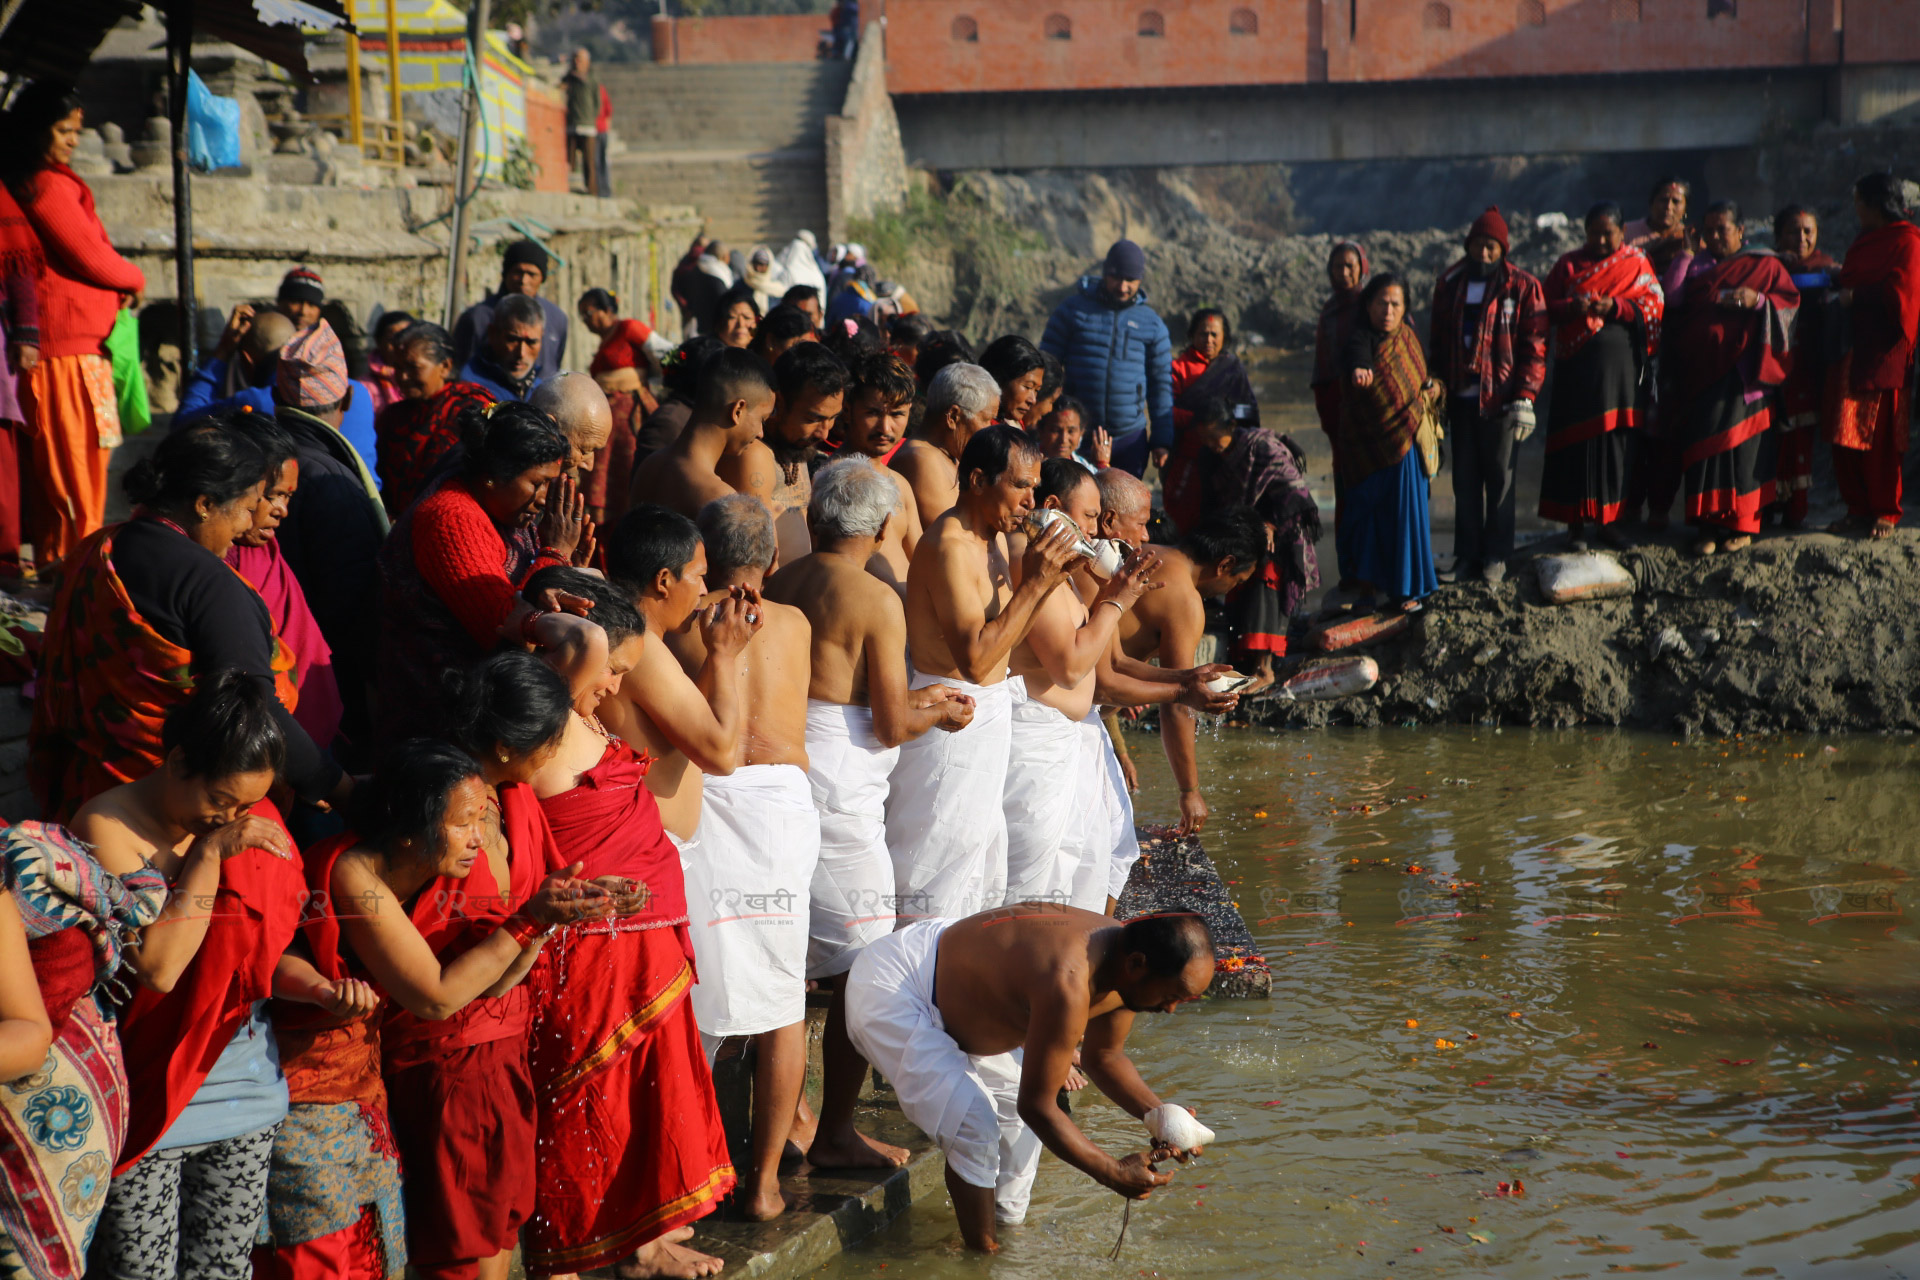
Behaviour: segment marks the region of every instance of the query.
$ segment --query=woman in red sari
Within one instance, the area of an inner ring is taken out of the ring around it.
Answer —
[[[599,450],[587,488],[587,504],[596,523],[611,524],[626,512],[639,431],[658,405],[649,388],[649,378],[660,357],[671,350],[643,321],[618,316],[618,300],[608,289],[596,288],[583,293],[576,307],[584,325],[602,339],[588,370],[607,397],[614,425],[608,443]]]
[[[1873,173],[1855,183],[1854,205],[1862,230],[1848,250],[1838,281],[1838,304],[1848,310],[1852,345],[1828,377],[1825,428],[1833,453],[1836,476],[1849,516],[1834,526],[1833,532],[1867,532],[1875,541],[1890,537],[1902,514],[1902,469],[1908,441],[1912,373],[1920,337],[1920,230],[1909,219],[1901,182],[1888,173]]]
[[[549,619],[596,633],[597,645],[556,647],[554,661],[568,669],[574,710],[557,755],[532,782],[554,838],[549,865],[574,861],[617,898],[618,918],[567,927],[550,943],[530,978],[536,1008],[531,1052],[540,1128],[537,1206],[524,1240],[531,1275],[579,1272],[621,1263],[644,1274],[706,1275],[719,1271],[720,1260],[683,1248],[693,1222],[715,1210],[736,1182],[689,994],[694,979],[682,867],[644,778],[651,762],[603,727],[594,713],[640,658],[645,625],[630,601],[610,593],[605,580],[565,569],[547,569],[529,581],[529,594],[556,590],[595,601],[585,617]]]
[[[1543,284],[1549,319],[1553,325],[1554,387],[1549,416],[1539,515],[1544,519],[1568,524],[1572,548],[1586,549],[1586,525],[1593,525],[1610,545],[1624,545],[1624,538],[1612,527],[1621,515],[1629,477],[1629,429],[1644,426],[1646,405],[1643,373],[1658,343],[1664,299],[1645,253],[1624,243],[1619,206],[1604,202],[1588,212],[1586,223],[1587,245],[1561,257]]]
[[[422,492],[447,454],[460,443],[459,422],[467,408],[492,404],[494,396],[478,384],[453,380],[453,341],[442,327],[422,321],[409,327],[395,340],[392,378],[401,398],[380,410],[376,419],[376,471],[380,479],[381,498],[390,516],[397,520]]]
[[[1771,432],[1773,391],[1784,381],[1792,360],[1788,345],[1800,297],[1779,257],[1768,249],[1744,246],[1739,210],[1731,201],[1710,205],[1702,227],[1703,256],[1695,259],[1669,330],[1666,369],[1670,406],[1668,436],[1679,454],[1686,515],[1700,531],[1693,551],[1702,555],[1743,550],[1759,530],[1762,509],[1774,499],[1777,437]]]
[[[505,1277],[519,1229],[533,1207],[534,1122],[526,1036],[533,1008],[523,979],[556,926],[604,917],[611,902],[599,888],[578,880],[579,867],[548,869],[546,829],[525,782],[552,756],[569,710],[562,683],[534,659],[508,653],[485,663],[462,683],[461,749],[417,738],[396,746],[355,808],[355,830],[310,850],[307,877],[324,908],[302,931],[316,971],[336,981],[365,978],[387,1005],[382,1023],[343,1027],[354,1051],[313,1043],[295,1055],[293,1071],[336,1071],[334,1083],[391,1118],[391,1141],[405,1170],[407,1256],[415,1272],[429,1277]],[[303,1244],[352,1257],[351,1233],[365,1232],[368,1182],[315,1178],[312,1167],[278,1170],[292,1187],[305,1187],[313,1213],[283,1205],[274,1233],[282,1263],[299,1263]],[[325,1129],[331,1117],[317,1109],[289,1120],[296,1129]],[[397,1237],[399,1223],[382,1222],[381,1237]]]

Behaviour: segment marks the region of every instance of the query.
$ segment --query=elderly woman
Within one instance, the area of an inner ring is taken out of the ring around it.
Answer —
[[[552,679],[529,670],[529,659],[513,654],[463,685],[468,726],[485,725],[477,756],[440,742],[415,738],[397,745],[353,805],[353,829],[310,849],[305,870],[314,903],[295,948],[318,979],[359,988],[371,997],[349,1015],[293,1008],[276,1025],[292,1106],[274,1147],[268,1222],[273,1245],[254,1274],[262,1280],[395,1275],[410,1259],[422,1274],[504,1274],[507,1249],[531,1202],[534,1144],[526,1045],[530,1005],[522,982],[554,926],[605,915],[605,895],[593,885],[547,872],[545,828],[525,781],[551,753],[564,722]],[[402,1211],[401,1154],[409,1169]],[[384,1020],[364,1016],[384,1003]]]
[[[514,612],[519,588],[542,565],[570,563],[583,548],[584,501],[563,474],[571,453],[569,441],[548,416],[521,402],[507,402],[488,408],[470,407],[459,422],[464,453],[460,470],[406,512],[380,553],[384,603],[378,677],[380,734],[389,743],[443,727],[442,672],[466,668],[486,657],[498,645],[500,625]]]
[[[45,250],[45,269],[38,283],[41,328],[38,358],[21,387],[23,412],[34,438],[29,486],[33,494],[31,538],[41,568],[62,564],[105,521],[108,452],[122,441],[116,394],[104,344],[124,307],[138,304],[145,287],[144,273],[114,251],[85,182],[68,166],[85,123],[80,100],[69,85],[35,80],[20,91],[7,111],[4,178]]]
[[[421,321],[404,330],[394,342],[393,380],[401,398],[380,411],[376,421],[376,469],[380,480],[382,500],[389,514],[396,519],[421,495],[442,459],[459,443],[459,419],[471,407],[493,404],[493,393],[475,383],[454,380],[452,338],[441,326]]]
[[[1833,528],[1837,532],[1866,532],[1875,540],[1890,538],[1902,515],[1902,467],[1908,439],[1909,398],[1920,327],[1920,230],[1910,221],[1902,182],[1887,172],[1862,177],[1854,186],[1854,207],[1862,230],[1848,250],[1839,275],[1837,301],[1848,313],[1851,345],[1828,377],[1825,430],[1833,451],[1835,474],[1849,514]]]
[[[251,440],[216,423],[196,423],[169,436],[125,477],[127,496],[137,505],[135,519],[94,534],[76,552],[50,614],[34,707],[29,774],[44,814],[55,820],[68,818],[88,799],[111,787],[141,778],[162,763],[161,728],[167,713],[187,699],[198,681],[219,670],[237,669],[259,684],[285,741],[285,779],[298,799],[311,803],[343,799],[352,782],[293,717],[299,694],[292,678],[293,654],[274,632],[272,615],[263,600],[224,559],[238,537],[250,530],[268,483],[266,458]]]
[[[1183,533],[1195,528],[1205,514],[1201,499],[1203,486],[1196,468],[1202,454],[1210,445],[1193,429],[1198,411],[1214,403],[1225,404],[1231,419],[1256,427],[1260,424],[1256,395],[1243,364],[1230,349],[1231,327],[1224,313],[1212,307],[1196,311],[1190,319],[1186,349],[1172,361],[1172,376],[1176,441],[1162,475],[1168,515]]]
[[[1680,455],[1686,516],[1700,530],[1693,551],[1702,555],[1743,550],[1760,527],[1762,508],[1774,499],[1776,436],[1772,431],[1774,391],[1784,381],[1792,360],[1788,344],[1800,297],[1780,259],[1769,249],[1745,246],[1738,207],[1724,200],[1710,205],[1702,225],[1702,250],[1672,317],[1667,340],[1666,401],[1676,412],[1667,427],[1670,442]]]
[[[1343,574],[1352,578],[1367,608],[1380,592],[1409,612],[1438,587],[1431,547],[1429,512],[1429,473],[1417,444],[1423,417],[1440,401],[1444,388],[1428,375],[1422,346],[1406,319],[1408,289],[1403,278],[1389,272],[1376,275],[1360,293],[1359,316],[1342,357],[1343,397],[1336,458],[1343,479],[1337,537]]]
[[[1549,320],[1553,327],[1554,389],[1551,402],[1539,512],[1542,518],[1568,524],[1570,544],[1577,550],[1587,549],[1586,526],[1593,525],[1610,545],[1626,545],[1614,525],[1621,514],[1628,486],[1629,429],[1645,426],[1647,403],[1644,372],[1658,344],[1665,299],[1646,254],[1624,242],[1619,206],[1602,202],[1586,214],[1586,246],[1561,256],[1543,284]]]
[[[228,670],[209,677],[165,719],[161,767],[87,802],[71,827],[110,873],[125,876],[151,866],[164,876],[171,891],[168,908],[140,932],[140,944],[128,957],[139,984],[118,1024],[129,1072],[126,1136],[94,1247],[90,1273],[137,1278],[244,1274],[266,1198],[268,1161],[275,1133],[287,1114],[287,1091],[266,1006],[273,994],[341,1011],[353,1008],[353,995],[283,963],[305,899],[297,853],[278,811],[266,797],[286,757],[272,696],[244,674]]]
[[[1005,335],[993,341],[981,353],[978,363],[990,373],[1002,391],[995,421],[1023,428],[1025,417],[1037,403],[1045,375],[1044,359],[1039,349],[1025,337],[1018,335]]]

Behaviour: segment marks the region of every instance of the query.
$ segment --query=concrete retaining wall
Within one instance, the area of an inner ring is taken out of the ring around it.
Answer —
[[[886,86],[885,20],[868,23],[840,114],[826,118],[826,172],[829,238],[836,241],[846,239],[850,220],[872,217],[878,211],[900,208],[909,185],[899,120]]]

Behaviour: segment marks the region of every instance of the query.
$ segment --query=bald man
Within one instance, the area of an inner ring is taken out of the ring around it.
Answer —
[[[570,468],[575,482],[584,492],[590,482],[587,474],[594,470],[598,453],[608,445],[613,428],[612,412],[606,396],[592,376],[581,372],[561,372],[537,387],[528,398],[529,405],[549,415],[567,436],[571,447]],[[597,525],[605,518],[605,506],[588,508]]]
[[[292,321],[276,310],[257,311],[245,303],[236,306],[212,355],[186,384],[174,420],[179,426],[213,414],[246,409],[268,415],[274,414],[272,388],[279,352],[296,331]]]

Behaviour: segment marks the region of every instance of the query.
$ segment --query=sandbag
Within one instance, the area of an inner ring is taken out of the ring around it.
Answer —
[[[1297,674],[1284,682],[1275,697],[1290,701],[1309,701],[1328,700],[1352,696],[1368,691],[1379,681],[1379,665],[1370,657],[1355,657],[1312,667]]]
[[[1636,587],[1633,575],[1614,558],[1596,552],[1539,557],[1535,562],[1538,585],[1544,598],[1550,603],[1560,604],[1632,595]]]

